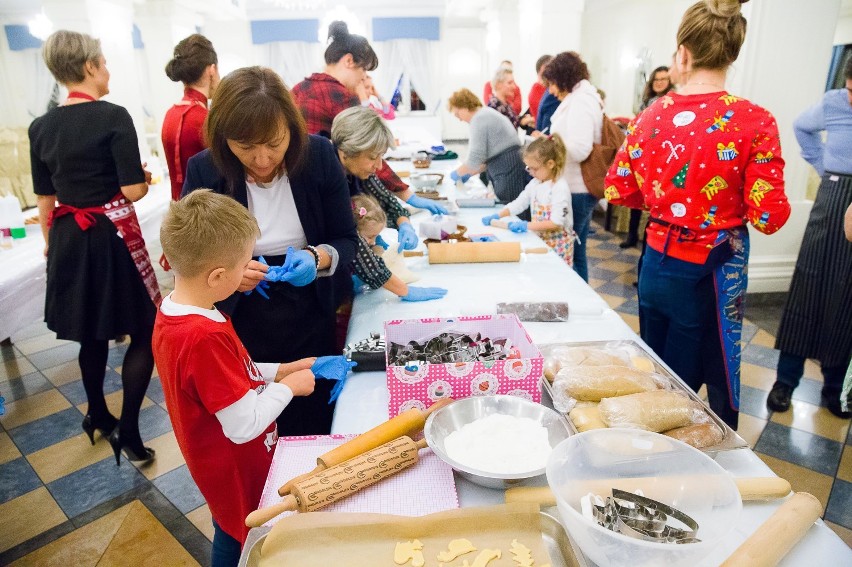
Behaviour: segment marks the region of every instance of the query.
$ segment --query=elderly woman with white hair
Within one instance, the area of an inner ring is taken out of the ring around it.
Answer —
[[[373,250],[374,244],[387,249],[387,245],[378,234],[385,226],[398,229],[398,252],[418,246],[418,239],[408,217],[408,212],[375,174],[382,167],[382,156],[394,143],[393,135],[382,118],[367,107],[352,107],[341,112],[334,119],[331,131],[331,138],[346,174],[351,196],[355,199],[363,194],[375,199],[384,214],[377,212],[382,222],[370,227],[370,234],[365,234],[359,229],[359,244],[353,267],[355,276],[371,289],[385,288],[397,295],[404,301],[422,301],[441,298],[447,291],[439,288],[416,288],[407,284],[391,273],[380,256],[376,255]],[[342,292],[351,290],[350,281],[341,277],[341,281],[335,288]],[[345,304],[351,293],[341,293]],[[356,210],[356,224],[360,226],[359,217]],[[365,207],[352,205],[354,209],[361,209]]]
[[[532,116],[526,115],[520,118],[509,101],[517,88],[512,69],[501,66],[495,74],[491,82],[492,88],[492,92],[491,96],[487,102],[487,106],[506,116],[515,128],[524,127],[535,126],[535,120]]]

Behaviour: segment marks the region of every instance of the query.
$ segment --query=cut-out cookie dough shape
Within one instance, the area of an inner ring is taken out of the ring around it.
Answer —
[[[423,545],[419,540],[415,540],[406,542],[400,542],[396,544],[394,555],[394,562],[398,565],[404,565],[411,561],[412,567],[423,567],[425,564],[425,559],[422,551]]]
[[[477,550],[469,540],[465,539],[456,539],[449,542],[447,551],[440,552],[437,557],[438,561],[443,562],[453,561],[460,556],[473,551]]]
[[[502,552],[498,549],[483,549],[475,559],[473,564],[468,563],[466,559],[461,567],[487,567],[488,563],[495,559],[501,558]]]
[[[510,549],[513,561],[520,567],[533,567],[534,561],[531,555],[531,551],[528,547],[518,542],[515,538],[512,542]]]

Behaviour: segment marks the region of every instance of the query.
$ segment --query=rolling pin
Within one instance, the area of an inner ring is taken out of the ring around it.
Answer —
[[[799,541],[822,514],[822,506],[818,499],[809,493],[797,492],[780,506],[757,530],[740,545],[720,567],[774,567]]]
[[[322,508],[351,495],[418,462],[418,450],[427,446],[425,439],[415,442],[410,437],[402,436],[325,470],[295,481],[290,488],[290,492],[280,503],[251,512],[244,521],[247,527],[258,527],[281,513],[288,511],[311,512]]]
[[[545,254],[550,250],[546,247],[534,247],[528,248],[522,250],[523,253],[528,254]],[[421,250],[407,250],[403,251],[403,257],[421,257],[425,256],[425,252]]]
[[[327,452],[317,458],[317,465],[313,470],[292,479],[280,487],[278,491],[279,495],[283,496],[289,493],[293,484],[335,465],[339,464],[365,452],[404,435],[412,436],[423,429],[426,419],[431,413],[453,401],[451,398],[445,398],[433,404],[424,411],[414,408],[408,410]]]
[[[790,484],[787,480],[777,477],[733,478],[743,501],[771,500],[785,497],[789,494],[791,489]],[[609,480],[602,480],[591,482],[583,481],[583,491],[605,495],[609,494],[612,488],[619,488],[630,492],[640,489],[647,491],[651,485],[657,483],[655,478],[620,478]],[[505,493],[505,503],[528,502],[537,503],[541,506],[551,506],[556,505],[556,499],[550,488],[546,487],[519,487],[507,489]]]

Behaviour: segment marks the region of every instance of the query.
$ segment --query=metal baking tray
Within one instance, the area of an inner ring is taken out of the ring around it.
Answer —
[[[551,560],[552,567],[590,567],[582,553],[576,545],[569,537],[563,527],[555,516],[556,508],[550,508],[540,513],[542,538],[546,550]],[[272,528],[268,527],[250,529],[240,560],[239,567],[257,567],[260,563],[262,545]]]
[[[595,341],[537,344],[544,357],[548,357],[549,349],[556,346],[583,346],[607,348],[615,348],[627,346],[632,346],[644,352],[653,363],[657,373],[667,378],[675,389],[685,394],[693,400],[702,404],[714,423],[724,431],[725,437],[721,443],[700,449],[712,456],[721,451],[748,448],[748,443],[710,409],[708,405],[688,386],[676,375],[658,361],[655,355],[638,342],[631,340],[615,340],[613,341]],[[553,385],[542,375],[542,387],[553,400]],[[564,414],[569,427],[572,433],[579,433],[568,415]]]

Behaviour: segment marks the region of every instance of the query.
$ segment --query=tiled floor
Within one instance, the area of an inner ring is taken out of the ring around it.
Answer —
[[[209,511],[189,475],[172,433],[158,377],[153,379],[139,420],[144,441],[158,452],[154,462],[136,467],[124,458],[117,468],[108,443],[98,436],[93,448],[80,428],[86,402],[76,363],[77,345],[56,340],[43,324],[34,325],[13,338],[13,344],[0,347],[0,396],[5,397],[5,414],[0,417],[0,565],[137,565],[209,565],[212,530]],[[749,321],[761,321],[762,328],[748,322],[744,335],[742,406],[739,432],[775,472],[791,481],[794,489],[812,492],[826,506],[825,521],[852,546],[852,438],[848,420],[840,420],[818,405],[821,383],[818,365],[808,362],[804,383],[795,391],[792,411],[782,414],[769,414],[764,401],[774,379],[777,352],[772,349],[781,307],[777,298],[759,298],[745,307]],[[620,250],[621,237],[605,232],[595,223],[596,233],[590,237],[590,284],[638,332],[638,311],[634,272],[639,249]],[[111,349],[105,386],[111,410],[118,416],[121,402],[120,365],[126,345],[118,344]]]

